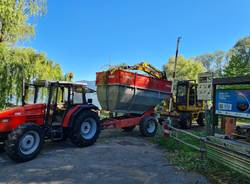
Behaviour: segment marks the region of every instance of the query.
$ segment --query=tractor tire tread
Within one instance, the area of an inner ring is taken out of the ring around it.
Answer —
[[[100,120],[98,115],[96,112],[88,110],[89,111],[85,111],[78,115],[77,116],[77,117],[73,123],[73,126],[71,131],[69,137],[72,143],[78,147],[84,147],[92,145],[95,143],[99,136],[101,128]],[[81,122],[88,117],[91,117],[96,120],[97,126],[96,134],[90,139],[84,139],[80,134],[80,130]]]
[[[5,142],[5,150],[7,155],[13,160],[17,162],[25,162],[34,159],[39,153],[41,149],[44,142],[44,132],[42,128],[40,126],[33,123],[26,123],[19,126],[8,135],[8,139]],[[20,152],[19,147],[19,142],[24,133],[31,130],[35,131],[39,134],[40,138],[40,142],[38,147],[36,151],[29,155],[25,155]]]

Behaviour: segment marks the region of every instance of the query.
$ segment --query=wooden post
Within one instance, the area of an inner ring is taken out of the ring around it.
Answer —
[[[234,131],[234,130],[236,123],[236,119],[234,118],[228,117],[223,118],[225,119],[225,134],[229,137],[231,138]]]

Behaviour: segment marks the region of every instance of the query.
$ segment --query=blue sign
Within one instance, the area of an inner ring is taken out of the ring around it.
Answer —
[[[250,90],[216,90],[216,114],[223,115],[227,115],[236,117],[249,118],[250,118]]]

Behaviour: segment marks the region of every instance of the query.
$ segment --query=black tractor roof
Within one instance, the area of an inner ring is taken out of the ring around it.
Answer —
[[[65,81],[61,81],[45,80],[36,80],[31,83],[25,84],[28,85],[42,87],[48,87],[52,85],[58,85],[60,87],[77,87],[84,88],[87,94],[88,93],[92,93],[96,92],[96,91],[88,87],[87,88],[87,84],[82,82],[77,82]]]

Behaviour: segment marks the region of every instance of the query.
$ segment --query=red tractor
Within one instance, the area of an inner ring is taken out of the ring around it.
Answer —
[[[22,101],[22,106],[12,108],[0,111],[0,146],[3,145],[8,156],[12,159],[18,162],[22,162],[31,160],[35,158],[41,150],[44,140],[49,139],[57,141],[70,138],[71,142],[77,146],[82,147],[92,145],[97,139],[99,135],[101,127],[98,112],[98,108],[92,104],[92,99],[86,100],[86,93],[96,92],[82,83],[56,81],[36,81],[33,83],[24,85]]]

